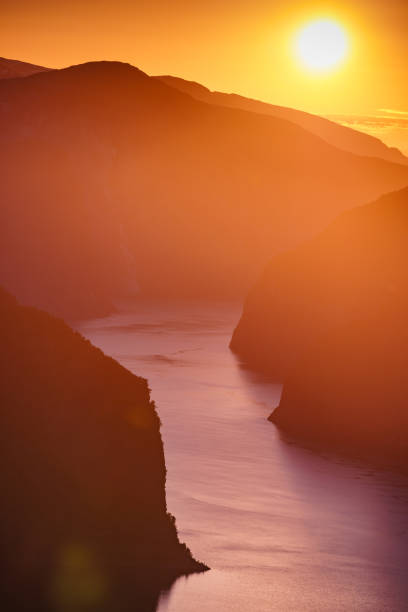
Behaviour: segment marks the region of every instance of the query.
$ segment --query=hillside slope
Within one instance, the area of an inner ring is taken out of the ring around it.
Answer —
[[[41,72],[50,70],[49,68],[15,60],[0,57],[0,79],[17,78],[24,77]]]
[[[229,94],[216,91],[212,91],[198,83],[171,76],[158,76],[157,78],[169,85],[186,93],[197,99],[207,103],[233,108],[237,108],[248,111],[272,116],[290,121],[313,133],[334,146],[345,151],[364,156],[378,157],[396,163],[408,164],[408,158],[401,153],[397,148],[387,146],[380,139],[351,128],[343,126],[336,122],[316,115],[295,109],[270,104],[235,94]]]

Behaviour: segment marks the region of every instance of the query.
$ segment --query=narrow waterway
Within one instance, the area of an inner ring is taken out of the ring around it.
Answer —
[[[180,579],[161,597],[157,612],[313,612],[402,612],[408,609],[408,481],[402,477],[320,455],[284,441],[267,417],[279,400],[280,388],[243,369],[228,349],[229,339],[241,309],[235,304],[181,303],[134,303],[111,317],[84,322],[79,329],[90,340],[133,372],[147,378],[161,418],[167,469],[167,497],[169,511],[176,516],[180,537],[191,549],[194,555],[212,568],[210,572]]]

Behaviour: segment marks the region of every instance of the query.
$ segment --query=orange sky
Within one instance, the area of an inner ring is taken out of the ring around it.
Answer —
[[[150,74],[172,74],[199,81],[213,89],[231,91],[274,103],[303,109],[322,114],[385,115],[380,109],[408,112],[408,81],[407,76],[408,40],[408,0],[342,0],[322,2],[279,2],[272,0],[207,0],[201,3],[187,0],[98,0],[1,0],[0,55],[55,67],[60,67],[93,59],[113,59],[130,62]],[[319,16],[337,19],[346,28],[351,44],[349,57],[339,69],[324,75],[311,74],[300,65],[293,54],[293,37],[304,22]],[[408,116],[398,115],[399,119],[408,121]]]

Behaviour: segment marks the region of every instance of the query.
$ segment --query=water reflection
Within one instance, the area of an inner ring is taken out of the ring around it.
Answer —
[[[163,424],[162,430],[168,471],[167,492],[169,510],[176,516],[181,537],[197,557],[213,568],[210,572],[178,580],[160,599],[157,612],[206,612],[211,610],[266,611],[400,611],[408,607],[404,576],[408,560],[407,483],[405,479],[314,453],[284,441],[267,417],[279,400],[280,388],[240,367],[227,347],[232,328],[239,316],[239,306],[228,304],[169,304],[165,306],[151,303],[134,305],[125,312],[101,320],[86,322],[80,330],[93,342],[133,371],[148,378]]]

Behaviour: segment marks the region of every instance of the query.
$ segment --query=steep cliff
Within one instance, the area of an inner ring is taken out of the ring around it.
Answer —
[[[1,422],[1,480],[2,500],[0,511],[1,573],[2,606],[8,610],[34,609],[39,610],[153,610],[159,591],[179,575],[206,569],[193,559],[185,545],[179,543],[173,517],[166,512],[165,485],[165,466],[159,419],[150,398],[146,381],[135,376],[89,343],[60,320],[36,309],[19,306],[13,297],[1,290],[0,296],[1,382],[0,386]]]
[[[408,188],[384,196],[372,204],[357,208],[342,215],[320,235],[300,248],[274,259],[248,297],[240,323],[234,333],[231,345],[249,363],[268,372],[275,378],[285,382],[281,404],[271,417],[274,422],[299,435],[325,443],[370,450],[378,455],[382,453],[393,456],[401,463],[405,460],[408,429],[406,362],[408,331],[406,316],[408,309]]]

